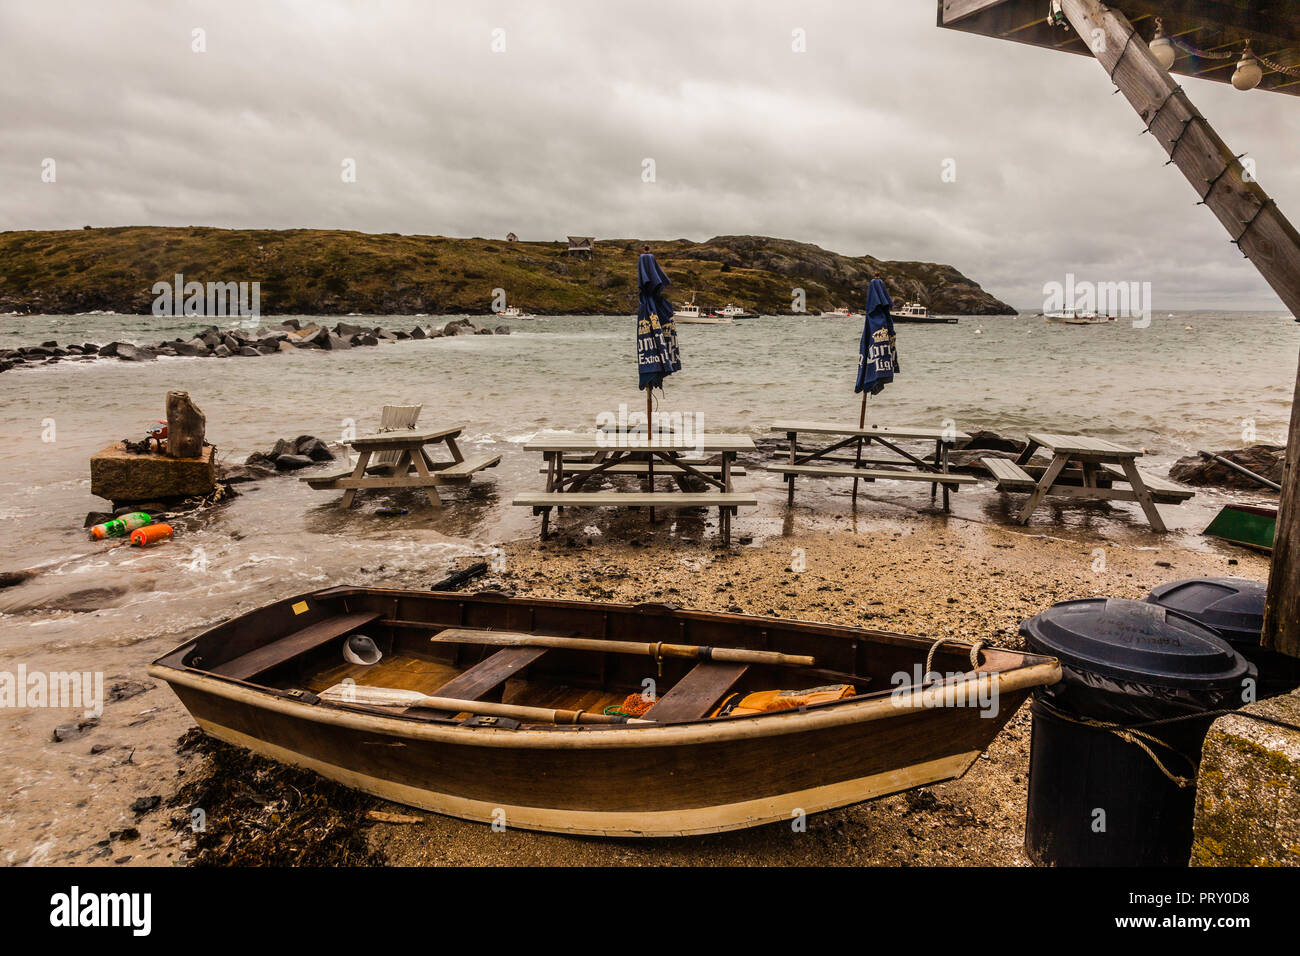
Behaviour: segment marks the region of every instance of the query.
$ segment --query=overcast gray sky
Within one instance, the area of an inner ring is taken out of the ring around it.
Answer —
[[[1094,61],[938,29],[934,0],[734,0],[427,2],[126,2],[40,0],[0,5],[0,229],[137,224],[344,228],[371,231],[555,240],[567,234],[702,240],[718,234],[765,234],[812,242],[845,254],[948,262],[1012,304],[1036,309],[1050,280],[1151,281],[1156,308],[1282,308],[1171,165]],[[1186,79],[1184,88],[1234,149],[1255,157],[1259,179],[1285,212],[1300,216],[1300,99]],[[41,182],[42,160],[55,159],[57,182]],[[956,160],[956,183],[941,181],[943,160]],[[193,29],[205,30],[206,53],[193,52]],[[346,158],[356,162],[356,183],[341,181]],[[806,32],[806,53],[792,50],[795,29]],[[655,182],[642,182],[646,158],[655,162]],[[495,29],[504,31],[504,52],[493,52]]]

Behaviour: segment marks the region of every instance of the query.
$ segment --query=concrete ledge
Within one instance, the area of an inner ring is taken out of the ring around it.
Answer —
[[[126,502],[204,496],[211,494],[215,488],[216,474],[213,460],[214,446],[204,446],[202,457],[181,459],[158,455],[138,455],[127,452],[120,441],[93,455],[90,462],[92,494],[116,502]]]
[[[1197,788],[1194,835],[1190,864],[1194,866],[1300,866],[1300,732],[1230,714],[1215,721],[1205,740]],[[1244,707],[1245,711],[1300,726],[1300,690]]]

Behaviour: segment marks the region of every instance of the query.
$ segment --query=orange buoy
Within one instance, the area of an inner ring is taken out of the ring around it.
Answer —
[[[159,523],[135,530],[130,535],[131,545],[146,547],[171,539],[174,529],[168,524]]]

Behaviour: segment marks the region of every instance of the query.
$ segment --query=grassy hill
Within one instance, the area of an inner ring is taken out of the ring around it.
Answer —
[[[259,282],[262,314],[480,314],[492,311],[494,289],[504,289],[509,303],[540,314],[626,314],[636,310],[636,255],[648,244],[672,280],[674,302],[694,293],[702,308],[719,308],[729,303],[771,314],[791,313],[793,288],[803,288],[808,312],[845,306],[860,310],[870,278],[883,278],[895,300],[917,299],[939,314],[1010,314],[1016,310],[991,296],[951,266],[842,256],[806,243],[752,236],[719,237],[706,241],[600,240],[591,262],[566,256],[566,244],[317,230],[233,230],[203,227],[113,227],[62,231],[11,231],[0,233],[0,311],[61,314],[101,309],[143,315],[151,310],[153,284],[183,273],[187,282]]]

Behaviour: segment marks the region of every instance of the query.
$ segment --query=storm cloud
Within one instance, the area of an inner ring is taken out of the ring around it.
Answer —
[[[1090,59],[937,29],[934,0],[846,2],[564,0],[560,2],[51,2],[0,6],[0,229],[121,225],[342,228],[369,231],[554,240],[569,234],[670,239],[753,233],[809,241],[846,254],[950,263],[1013,305],[1037,310],[1049,280],[1150,281],[1156,308],[1281,309],[1281,305],[1196,196]],[[1285,211],[1300,209],[1300,102],[1293,98],[1186,79],[1185,89],[1233,148],[1255,158],[1259,180]],[[56,181],[41,180],[45,159],[55,160]],[[341,175],[346,160],[355,162],[355,183]],[[940,177],[949,160],[957,181]]]

